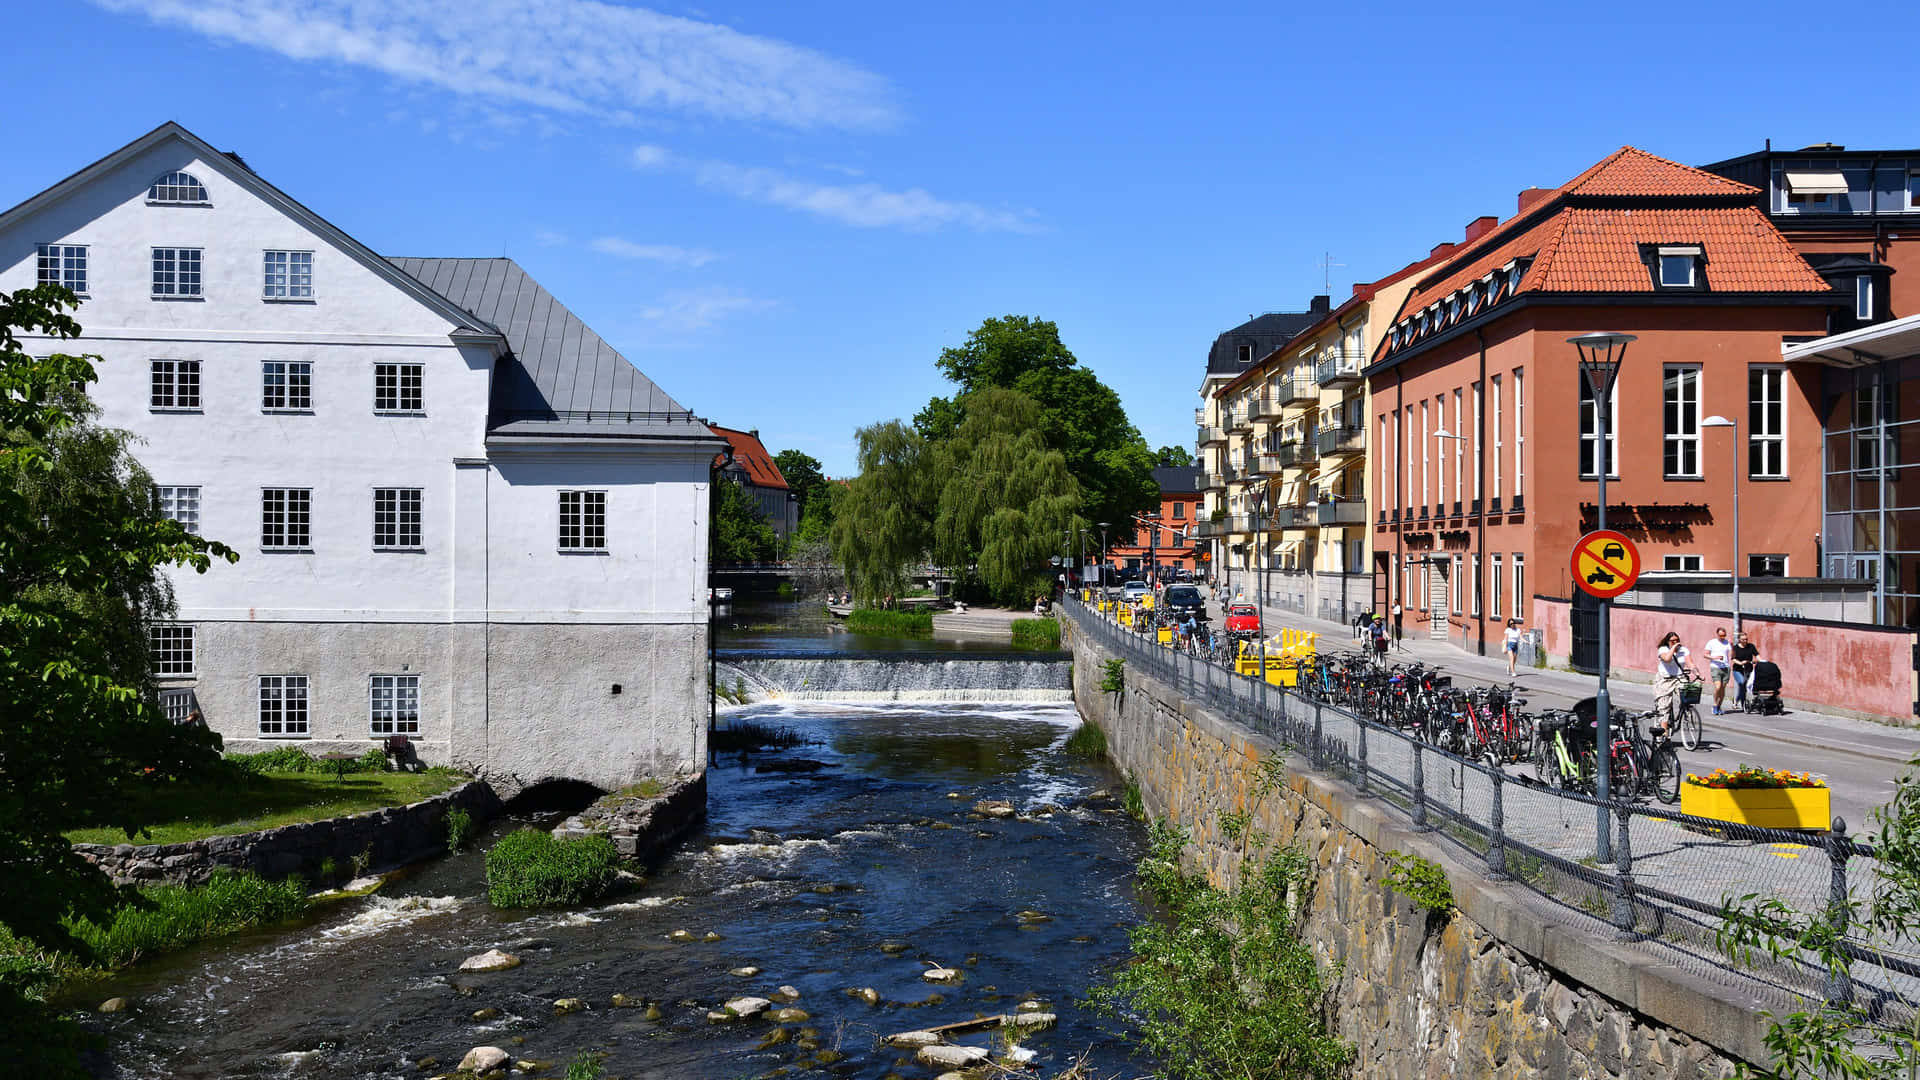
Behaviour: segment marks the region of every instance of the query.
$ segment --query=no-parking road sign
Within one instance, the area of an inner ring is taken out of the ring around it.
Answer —
[[[1600,599],[1611,599],[1630,589],[1636,581],[1641,569],[1641,558],[1634,543],[1621,533],[1610,530],[1598,530],[1584,535],[1576,544],[1571,557],[1571,570],[1577,587]]]

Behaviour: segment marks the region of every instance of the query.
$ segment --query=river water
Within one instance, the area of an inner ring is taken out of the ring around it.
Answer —
[[[604,1052],[607,1077],[748,1077],[787,1071],[838,1077],[933,1074],[877,1038],[1044,1001],[1061,1017],[1057,1027],[1022,1037],[1040,1076],[1053,1075],[1084,1053],[1098,1076],[1143,1074],[1109,1022],[1077,1005],[1092,981],[1126,956],[1126,928],[1147,916],[1130,873],[1144,846],[1143,830],[1118,810],[1116,779],[1062,749],[1078,719],[1069,703],[845,705],[811,701],[746,707],[728,715],[792,728],[806,744],[723,758],[709,772],[709,818],[632,893],[594,908],[532,914],[494,911],[485,903],[482,853],[461,854],[418,867],[369,898],[336,904],[306,927],[251,934],[164,958],[87,991],[93,1000],[124,994],[133,1008],[91,1021],[110,1041],[100,1075],[119,1077],[420,1077],[452,1071],[469,1046],[496,1045],[557,1075],[578,1051]],[[783,984],[798,989],[808,1021],[710,1023],[707,1013],[735,995],[769,996]],[[495,946],[515,951],[526,962],[506,972],[459,975],[460,960]],[[1010,799],[1020,816],[996,819],[971,812],[977,799]],[[959,969],[960,982],[942,987],[920,977],[930,962]],[[657,1005],[660,1014],[610,1004],[616,992]],[[554,1000],[581,997],[587,1010],[556,1016]],[[876,1006],[846,992],[867,986],[880,995]],[[522,823],[497,823],[480,847]],[[673,941],[676,929],[720,940]]]

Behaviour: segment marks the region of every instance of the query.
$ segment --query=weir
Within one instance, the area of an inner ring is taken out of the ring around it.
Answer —
[[[716,653],[716,686],[732,687],[743,682],[748,690],[767,698],[799,701],[892,702],[1062,702],[1071,700],[1071,657],[1065,652],[872,653],[746,650],[721,650]]]

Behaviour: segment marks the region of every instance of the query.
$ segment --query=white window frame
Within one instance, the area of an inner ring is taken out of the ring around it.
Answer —
[[[1597,404],[1584,373],[1580,373],[1578,379],[1580,395],[1578,406],[1581,448],[1578,463],[1581,479],[1595,479],[1598,473],[1585,467],[1585,461],[1589,456],[1587,444],[1599,442]],[[1617,448],[1619,411],[1618,406],[1619,385],[1617,378],[1610,394],[1610,422],[1606,442],[1606,464],[1610,465],[1609,479],[1618,479],[1620,475]],[[1591,457],[1596,468],[1602,463],[1597,445]]]
[[[185,723],[198,706],[195,690],[186,686],[160,689],[158,696],[163,714],[168,721],[174,723]]]
[[[1502,378],[1498,373],[1490,376],[1491,390],[1491,427],[1493,440],[1492,471],[1490,499],[1498,501],[1503,497],[1504,486],[1503,473],[1504,439],[1503,427]]]
[[[263,413],[309,413],[313,412],[312,389],[312,361],[262,361],[261,403]]]
[[[1471,609],[1471,617],[1478,618],[1482,616],[1483,588],[1483,570],[1482,555],[1478,552],[1474,552],[1471,558],[1471,586],[1472,590]]]
[[[1478,509],[1483,497],[1484,429],[1485,384],[1476,380],[1473,384],[1473,419],[1472,498]],[[1478,602],[1476,597],[1476,615]]]
[[[562,553],[606,553],[606,524],[607,492],[603,489],[571,489],[558,491],[557,548]]]
[[[1462,614],[1464,604],[1463,600],[1466,584],[1463,568],[1463,557],[1459,554],[1453,554],[1452,559],[1452,570],[1450,584],[1452,614],[1458,616]]]
[[[1516,502],[1524,498],[1525,457],[1524,386],[1524,369],[1518,368],[1512,370],[1515,402],[1514,407],[1514,477],[1513,492]],[[1617,408],[1615,416],[1617,428]]]
[[[374,674],[369,676],[369,733],[374,736],[420,735],[420,678],[418,674],[404,673],[400,674]]]
[[[1702,477],[1701,448],[1701,366],[1697,364],[1665,364],[1663,370],[1663,477],[1667,479],[1698,479]]]
[[[1785,402],[1785,367],[1778,365],[1755,364],[1749,367],[1748,477],[1755,479],[1784,479],[1788,477],[1785,449],[1785,428],[1787,421]],[[1755,376],[1759,377],[1758,396],[1755,395]],[[1770,408],[1774,415],[1767,416]]]
[[[1920,169],[1911,169],[1907,177],[1907,210],[1920,210]]]
[[[313,252],[309,250],[288,250],[270,249],[263,252],[262,299],[270,301],[310,301],[314,299],[313,276]]]
[[[301,674],[257,675],[258,729],[259,737],[277,739],[304,739],[310,737],[310,684],[308,676]]]
[[[149,658],[151,673],[158,678],[194,677],[197,673],[195,628],[191,625],[175,624],[154,624],[149,629]]]
[[[1681,289],[1693,288],[1696,282],[1697,271],[1696,266],[1697,258],[1694,254],[1670,253],[1663,252],[1658,255],[1659,283],[1662,288]],[[1685,269],[1684,280],[1675,280],[1670,276],[1669,269]]]
[[[424,365],[417,363],[383,363],[374,365],[374,388],[373,411],[378,415],[424,415]]]
[[[1873,318],[1873,305],[1874,301],[1872,276],[1867,274],[1856,275],[1855,316],[1856,320],[1866,322]]]
[[[61,285],[81,298],[88,295],[88,267],[89,257],[88,244],[36,244],[36,283]]]
[[[211,205],[209,196],[205,187],[196,177],[183,171],[175,170],[161,175],[150,185],[147,200],[148,205],[170,205],[203,206]]]
[[[154,490],[161,514],[168,519],[181,525],[191,534],[200,535],[201,488],[196,485],[156,485]]]
[[[151,298],[158,300],[191,300],[204,298],[204,266],[203,249],[198,247],[157,247],[152,247]]]
[[[1423,399],[1420,403],[1421,426],[1420,434],[1421,474],[1420,505],[1430,511],[1432,503],[1429,497],[1430,492],[1428,471],[1429,459],[1430,432],[1429,419],[1429,402]]]
[[[1515,552],[1512,556],[1513,591],[1512,618],[1524,618],[1525,571],[1524,554]]]
[[[375,551],[419,552],[424,550],[423,539],[424,504],[423,489],[416,487],[378,487],[372,491],[372,546]]]
[[[149,404],[150,412],[201,412],[201,362],[197,360],[175,359],[150,359]]]
[[[1662,570],[1670,572],[1699,572],[1703,570],[1703,559],[1701,555],[1695,554],[1668,554],[1663,556]]]
[[[1749,553],[1747,556],[1748,564],[1746,571],[1746,577],[1786,577],[1789,573],[1789,555],[1782,553]],[[1778,574],[1761,574],[1755,572],[1754,565],[1757,560],[1777,560],[1780,569]]]
[[[1504,597],[1503,556],[1497,552],[1489,555],[1490,563],[1490,573],[1491,595],[1489,599],[1489,611],[1496,618],[1500,616]]]
[[[1462,430],[1463,402],[1464,393],[1462,388],[1456,388],[1452,391],[1454,422],[1453,432],[1455,438],[1452,442],[1454,463],[1453,480],[1453,493],[1455,502],[1462,502],[1464,489],[1462,481],[1467,437]]]
[[[311,552],[312,491],[306,488],[262,488],[261,493],[261,519],[260,548],[266,552]]]
[[[1447,485],[1447,447],[1445,443],[1439,443],[1435,448],[1435,516],[1442,516],[1445,512]],[[1446,423],[1446,398],[1444,392],[1435,399],[1434,410],[1434,418],[1438,421],[1438,425],[1434,430],[1444,430]]]

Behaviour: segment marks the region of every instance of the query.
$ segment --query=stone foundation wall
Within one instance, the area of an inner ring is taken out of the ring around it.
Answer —
[[[676,839],[701,821],[706,813],[706,776],[704,772],[692,778],[668,782],[661,795],[651,796],[613,794],[601,799],[579,814],[569,818],[552,831],[559,839],[572,839],[596,833],[607,835],[621,855],[628,858],[644,860],[662,852]]]
[[[257,832],[163,845],[74,845],[76,851],[105,870],[117,883],[143,885],[164,883],[202,885],[217,867],[250,872],[274,880],[298,874],[312,884],[322,884],[321,865],[331,859],[338,877],[347,874],[356,859],[365,856],[368,869],[391,868],[447,851],[446,819],[452,808],[466,809],[476,826],[497,815],[503,803],[486,782],[474,781],[418,803]]]
[[[1251,811],[1253,828],[1304,851],[1318,869],[1306,932],[1324,960],[1342,965],[1332,993],[1337,1030],[1358,1047],[1357,1077],[1668,1078],[1725,1077],[1736,1058],[1764,1061],[1763,1026],[1748,1002],[1730,1000],[1730,991],[1674,971],[1645,949],[1596,937],[1519,888],[1490,882],[1438,843],[1342,783],[1310,773],[1300,759],[1286,759],[1285,784],[1255,801],[1259,764],[1284,752],[1274,743],[1193,703],[1130,667],[1119,695],[1099,691],[1106,654],[1068,624],[1080,714],[1104,729],[1112,758],[1138,784],[1150,814],[1190,830],[1195,864],[1215,885],[1232,886],[1240,867],[1243,846],[1222,833],[1222,815]],[[1445,867],[1459,911],[1447,918],[1431,917],[1385,887],[1388,852],[1416,853]]]

